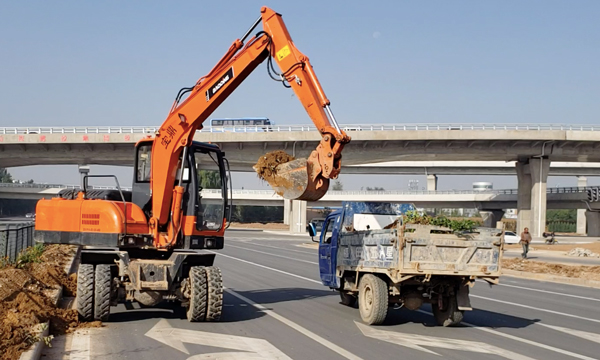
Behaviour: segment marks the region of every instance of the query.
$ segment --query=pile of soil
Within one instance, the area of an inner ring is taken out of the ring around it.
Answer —
[[[566,277],[600,281],[600,266],[578,266],[558,264],[533,261],[521,259],[502,259],[502,267],[505,269],[536,273],[540,273]]]
[[[565,254],[575,248],[581,248],[590,250],[593,252],[600,253],[600,241],[595,242],[586,244],[560,244],[560,239],[561,238],[557,238],[559,244],[554,245],[532,244],[530,246],[530,252],[533,246],[533,251],[538,250],[556,251],[562,254]],[[519,244],[506,244],[504,248],[511,249],[520,249],[523,247]]]
[[[277,166],[294,160],[296,159],[282,150],[277,150],[268,153],[260,157],[253,168],[257,173],[260,179],[268,182],[272,187],[291,187],[292,185],[289,180],[277,176]]]
[[[0,360],[18,359],[21,353],[37,340],[33,330],[36,325],[50,320],[50,333],[54,336],[70,332],[79,326],[77,311],[72,309],[60,309],[53,304],[50,296],[55,293],[58,286],[63,286],[63,296],[75,296],[76,288],[76,275],[68,276],[63,269],[70,257],[74,254],[75,250],[72,246],[62,245],[50,245],[45,248],[39,263],[26,264],[21,268],[8,267],[0,270]]]

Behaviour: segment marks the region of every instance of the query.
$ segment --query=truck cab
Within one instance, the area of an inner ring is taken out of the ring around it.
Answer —
[[[330,213],[324,220],[319,239],[319,261],[320,277],[323,284],[332,288],[336,288],[340,286],[335,275],[337,247],[337,240],[342,212],[341,210]]]

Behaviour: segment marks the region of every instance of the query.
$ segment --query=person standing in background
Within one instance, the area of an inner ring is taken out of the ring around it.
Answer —
[[[523,250],[522,257],[523,259],[527,258],[527,254],[529,249],[529,244],[531,243],[532,239],[531,235],[528,229],[527,226],[521,234],[520,238],[521,238],[520,242],[522,246]]]

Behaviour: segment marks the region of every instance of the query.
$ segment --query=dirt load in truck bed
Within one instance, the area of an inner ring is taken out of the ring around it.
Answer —
[[[63,296],[75,296],[76,288],[76,275],[67,276],[63,269],[75,250],[73,247],[65,245],[51,245],[45,247],[37,262],[17,264],[19,268],[9,265],[0,268],[0,360],[18,359],[21,353],[37,340],[32,330],[34,326],[50,320],[50,334],[57,335],[73,331],[79,325],[77,311],[72,309],[61,309],[56,307],[50,298],[59,286],[63,286]]]

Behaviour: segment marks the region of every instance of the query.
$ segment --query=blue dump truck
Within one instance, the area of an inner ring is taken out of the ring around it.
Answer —
[[[381,324],[386,318],[389,306],[402,306],[411,310],[417,310],[425,303],[430,303],[437,323],[443,326],[452,326],[461,322],[464,310],[471,310],[469,290],[478,278],[493,284],[498,284],[500,273],[500,255],[503,242],[502,229],[477,228],[469,232],[457,232],[445,227],[404,223],[401,215],[415,208],[409,204],[365,202],[344,202],[341,209],[326,217],[319,238],[319,263],[321,280],[324,285],[339,292],[343,305],[354,306],[357,301],[362,320],[369,324]],[[315,228],[310,225],[306,228],[312,237],[319,235]]]

